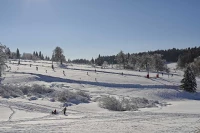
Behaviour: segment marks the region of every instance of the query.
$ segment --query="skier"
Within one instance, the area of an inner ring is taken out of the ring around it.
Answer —
[[[52,114],[57,114],[56,109],[53,111],[52,110]]]
[[[63,75],[66,76],[65,73],[64,69],[63,71]]]
[[[54,67],[52,63],[52,68],[54,72]]]
[[[64,109],[63,108],[64,114],[65,116],[66,114],[66,109],[67,111],[66,105]]]

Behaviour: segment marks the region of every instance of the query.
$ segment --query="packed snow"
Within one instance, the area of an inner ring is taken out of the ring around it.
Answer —
[[[22,60],[20,65],[17,64],[18,61],[11,60],[7,64],[10,68],[6,70],[3,80],[1,81],[0,116],[0,132],[4,133],[9,132],[13,133],[18,132],[38,132],[36,133],[51,132],[94,133],[102,132],[113,133],[148,133],[181,133],[198,132],[200,125],[200,92],[199,94],[200,88],[197,88],[197,92],[192,94],[179,89],[180,82],[183,77],[183,72],[179,70],[176,70],[176,63],[167,64],[170,69],[170,74],[164,73],[160,73],[158,79],[156,76],[157,72],[150,72],[150,78],[146,79],[147,71],[141,71],[123,70],[111,68],[103,69],[95,67],[88,65],[67,64],[61,65],[54,63],[55,70],[52,70],[50,61],[34,61]],[[116,97],[117,99],[128,98],[126,99],[134,98],[139,107],[137,110],[125,111],[112,111],[99,107],[99,99],[104,96]],[[69,93],[65,91],[71,91],[70,95],[77,98],[66,103],[58,100],[58,96],[56,92]],[[78,99],[87,97],[82,95],[77,97],[78,91],[81,91],[90,95],[89,101],[85,102],[81,99],[80,102],[73,102]],[[149,104],[145,105],[142,99],[149,103],[147,100],[152,101],[157,101],[155,106],[148,107]],[[44,87],[38,95],[38,90],[34,90],[32,86],[38,86],[34,88]],[[62,111],[65,105],[68,105],[66,115],[64,115]],[[55,115],[51,114],[51,112],[56,109],[59,114]],[[200,79],[197,77],[197,85],[200,86]],[[30,89],[25,91],[24,88]],[[3,87],[10,89],[9,91]],[[47,90],[55,90],[53,92]],[[38,70],[35,69],[37,65]]]

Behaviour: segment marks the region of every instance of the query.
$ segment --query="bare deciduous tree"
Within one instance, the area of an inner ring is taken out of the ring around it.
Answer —
[[[57,46],[54,50],[53,53],[52,58],[52,62],[53,60],[56,61],[60,61],[61,65],[63,62],[64,60],[65,62],[65,56],[62,54],[64,53],[62,49],[63,48],[61,48]]]

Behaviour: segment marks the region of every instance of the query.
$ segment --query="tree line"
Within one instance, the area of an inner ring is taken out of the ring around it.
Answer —
[[[16,52],[11,52],[9,48],[7,47],[3,48],[5,49],[5,53],[9,59],[19,59],[19,63],[20,63],[20,59],[35,60],[43,60],[60,62],[62,65],[62,63],[67,61],[66,60],[65,58],[63,49],[57,46],[53,51],[51,59],[49,56],[44,56],[41,51],[37,52],[38,51],[34,51],[33,54],[29,53],[25,53],[21,54],[20,53],[19,49],[17,48]]]
[[[177,66],[182,69],[182,68],[186,68],[189,64],[193,63],[193,69],[196,63],[197,64],[194,59],[200,56],[200,47],[196,47],[192,48],[188,47],[190,48],[180,49],[176,49],[176,48],[165,50],[147,51],[149,52],[131,53],[133,54],[127,53],[123,53],[123,51],[120,51],[117,55],[107,56],[103,56],[99,55],[96,59],[92,58],[91,60],[83,59],[68,60],[69,62],[81,64],[95,64],[99,66],[101,66],[106,63],[107,64],[115,64],[122,65],[124,69],[135,69],[137,68],[142,69],[146,68],[148,63],[146,63],[146,67],[143,62],[149,62],[149,68],[153,69],[152,68],[156,65],[152,65],[152,61],[151,61],[154,56],[159,57],[160,60],[165,60],[159,62],[177,62]],[[37,52],[38,51],[34,51],[33,54],[27,53],[20,54],[19,50],[18,48],[16,52],[11,52],[9,48],[6,48],[6,53],[10,59],[19,59],[40,60],[45,60],[58,61],[62,64],[64,62],[66,62],[63,49],[59,47],[56,47],[53,51],[52,56],[51,58],[47,56],[44,57],[44,56],[41,51]]]
[[[181,68],[185,68],[187,65],[188,64],[193,62],[195,58],[199,57],[200,55],[200,47],[196,47],[192,48],[188,47],[190,48],[181,49],[177,49],[175,48],[166,50],[162,50],[150,51],[146,52],[134,53],[130,54],[130,53],[125,54],[126,58],[129,58],[131,54],[132,55],[139,56],[148,55],[146,54],[151,55],[158,54],[162,55],[162,58],[168,62],[178,62],[178,67]],[[101,56],[99,55],[95,60],[95,64],[101,66],[105,60],[106,61],[109,63],[107,64],[118,64],[116,57],[118,55],[106,56]],[[125,60],[124,58],[124,62],[126,62]]]
[[[33,54],[29,53],[25,53],[21,54],[20,53],[19,49],[17,48],[16,52],[11,52],[9,48],[7,46],[5,49],[5,52],[8,58],[11,59],[20,59],[35,60],[51,60],[50,57],[46,56],[43,55],[41,51],[37,52],[38,51],[34,51]]]
[[[92,61],[85,59],[75,59],[68,62],[71,62],[69,63],[82,64],[90,64]]]

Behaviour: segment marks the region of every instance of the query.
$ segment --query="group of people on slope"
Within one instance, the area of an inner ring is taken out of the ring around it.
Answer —
[[[65,116],[66,114],[66,112],[67,108],[66,107],[62,110],[64,113]],[[57,113],[56,108],[53,112],[52,110],[52,114],[57,114],[58,112]]]

